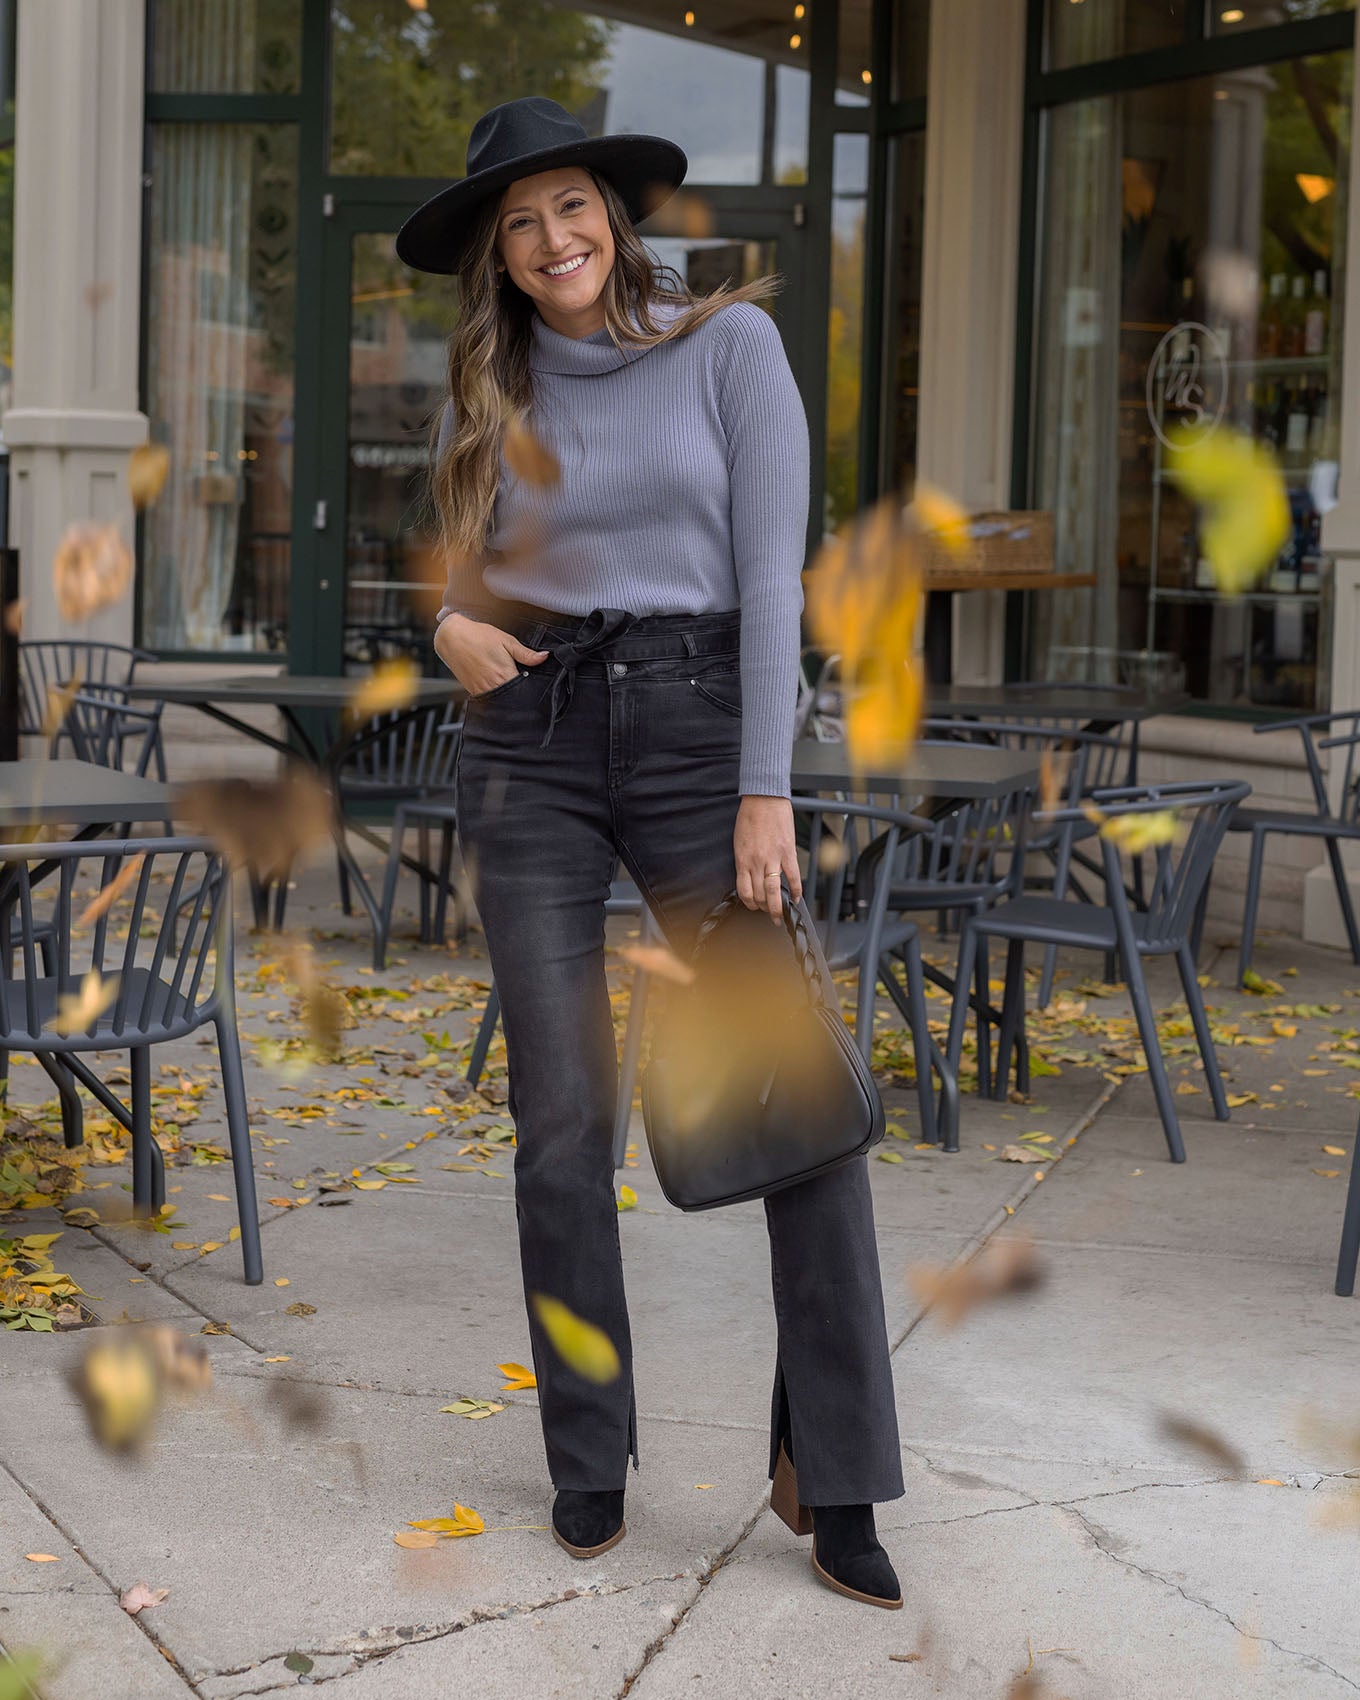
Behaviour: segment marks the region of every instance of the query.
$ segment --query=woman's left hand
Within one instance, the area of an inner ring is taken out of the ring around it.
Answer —
[[[784,797],[748,794],[741,799],[734,832],[737,894],[745,906],[753,910],[766,910],[777,924],[782,918],[781,874],[787,879],[794,901],[801,897],[801,878],[797,858],[792,806]]]

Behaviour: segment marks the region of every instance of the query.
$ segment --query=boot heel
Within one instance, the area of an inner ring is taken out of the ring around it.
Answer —
[[[814,1532],[810,1509],[799,1501],[797,1479],[794,1467],[781,1443],[771,1486],[770,1499],[771,1510],[798,1536],[805,1536]]]

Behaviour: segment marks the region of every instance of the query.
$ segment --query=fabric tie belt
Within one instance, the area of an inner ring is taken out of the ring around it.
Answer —
[[[594,611],[584,619],[570,641],[545,645],[560,667],[551,687],[549,723],[539,746],[546,749],[558,721],[572,699],[576,669],[591,653],[626,632],[636,624],[638,617],[622,610],[600,609]]]

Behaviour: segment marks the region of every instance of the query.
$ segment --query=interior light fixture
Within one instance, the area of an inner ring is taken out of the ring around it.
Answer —
[[[1335,190],[1335,179],[1315,174],[1297,173],[1296,181],[1305,198],[1311,205],[1329,196]]]
[[[789,48],[796,50],[801,47],[801,36],[798,34],[792,34],[789,39]]]
[[[408,5],[412,10],[419,11],[426,11],[428,8],[428,0],[407,0]]]
[[[684,15],[684,22],[687,27],[693,27],[695,20],[695,15],[693,11],[687,11]]]
[[[867,85],[871,83],[872,79],[871,70],[865,69],[861,71],[861,82]]]
[[[805,15],[805,6],[801,3],[794,5],[794,11],[793,15],[796,20],[801,20]]]
[[[1225,24],[1236,24],[1243,21],[1245,14],[1243,9],[1239,7],[1234,7],[1226,10],[1221,13],[1220,21]]]

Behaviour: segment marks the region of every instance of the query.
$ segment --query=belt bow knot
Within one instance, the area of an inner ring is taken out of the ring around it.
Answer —
[[[617,609],[596,609],[584,619],[571,640],[547,648],[561,668],[551,686],[549,723],[539,747],[547,747],[557,723],[572,698],[576,667],[591,653],[632,627],[636,619],[636,615]]]

